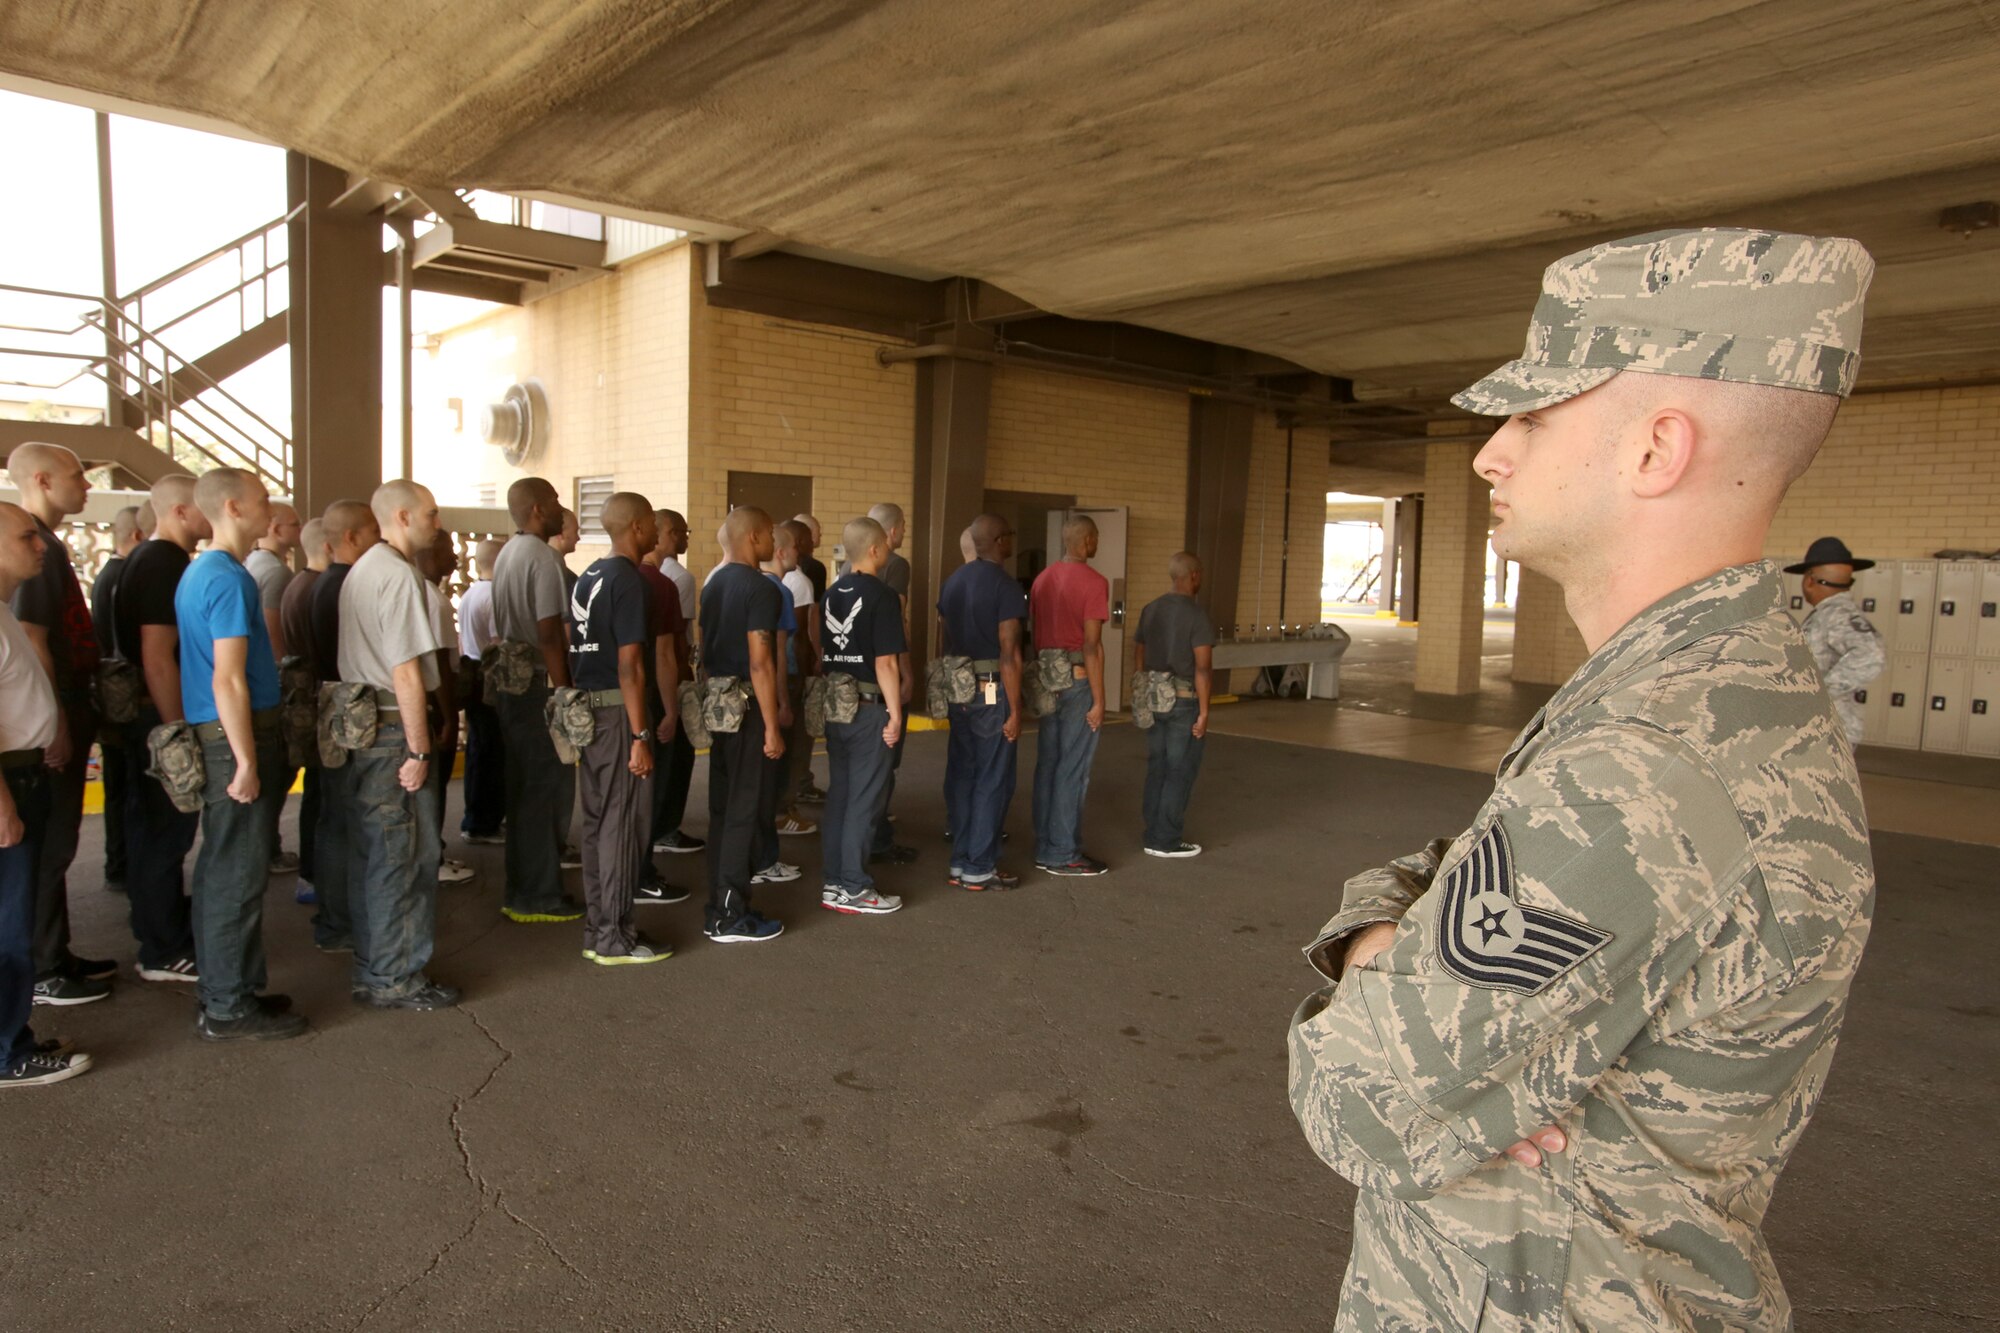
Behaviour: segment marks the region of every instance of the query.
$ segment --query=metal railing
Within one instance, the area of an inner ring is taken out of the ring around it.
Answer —
[[[306,207],[303,203],[286,214],[220,246],[118,298],[116,303],[125,320],[161,339],[173,331],[175,345],[195,358],[289,310],[289,223]]]
[[[291,443],[287,435],[128,315],[120,303],[89,295],[0,283],[0,388],[26,389],[38,397],[64,398],[65,390],[90,382],[106,391],[98,398],[111,404],[109,425],[128,425],[159,450],[197,474],[219,465],[245,468],[259,474],[274,493],[291,494],[293,482]]]

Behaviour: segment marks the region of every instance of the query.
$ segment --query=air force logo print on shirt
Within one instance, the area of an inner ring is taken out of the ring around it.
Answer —
[[[1496,821],[1469,849],[1443,881],[1436,936],[1438,958],[1445,971],[1465,984],[1533,996],[1609,942],[1612,935],[1565,916],[1519,904],[1516,900],[1511,852],[1502,826]]]
[[[844,619],[836,617],[829,610],[826,616],[824,627],[830,634],[837,650],[845,652],[863,607],[863,599],[857,596]]]

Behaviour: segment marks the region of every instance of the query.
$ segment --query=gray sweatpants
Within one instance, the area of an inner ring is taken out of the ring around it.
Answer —
[[[651,852],[652,777],[639,778],[630,771],[629,721],[621,704],[594,709],[595,737],[580,757],[579,776],[582,798],[582,878],[585,913],[584,948],[598,954],[615,956],[629,953],[636,939],[632,919],[634,894]]]

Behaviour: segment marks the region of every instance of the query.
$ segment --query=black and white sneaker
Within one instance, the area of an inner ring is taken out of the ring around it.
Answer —
[[[582,855],[580,849],[570,846],[566,846],[560,851],[559,864],[561,869],[580,869],[582,865]]]
[[[734,922],[722,925],[705,926],[704,933],[711,941],[721,943],[752,942],[762,942],[774,939],[781,935],[784,929],[782,923],[753,913],[747,913]]]
[[[802,873],[799,867],[779,860],[753,874],[750,882],[754,885],[792,882],[800,878]]]
[[[107,981],[116,976],[118,965],[114,959],[94,959],[72,956],[59,969],[68,976],[94,981]]]
[[[634,894],[634,905],[661,904],[673,904],[685,901],[690,896],[687,889],[671,885],[661,878],[656,876],[638,885]]]
[[[702,852],[707,845],[704,839],[676,830],[653,842],[653,850],[658,853],[689,854]]]
[[[1200,845],[1183,841],[1170,848],[1144,847],[1145,855],[1161,858],[1180,859],[1191,858],[1200,855],[1203,849]]]
[[[196,961],[192,956],[181,956],[155,967],[149,967],[142,963],[135,963],[136,974],[142,979],[159,982],[175,982],[193,984],[198,982],[199,976]]]
[[[455,987],[423,978],[414,989],[399,993],[389,993],[365,988],[353,990],[352,997],[355,1002],[376,1009],[397,1009],[419,1011],[433,1011],[456,1006],[461,998],[461,992]]]
[[[908,845],[892,843],[888,848],[878,852],[871,852],[869,859],[870,864],[901,865],[913,863],[919,856],[917,849]]]
[[[304,1016],[283,1010],[274,1010],[260,1004],[253,1007],[248,1013],[233,1019],[218,1019],[204,1012],[197,1016],[197,1031],[202,1040],[213,1042],[242,1040],[249,1041],[269,1041],[289,1039],[303,1035],[309,1027]]]
[[[1061,863],[1038,863],[1037,868],[1052,875],[1062,877],[1090,877],[1106,874],[1109,868],[1106,864],[1085,855],[1079,855],[1075,860]]]
[[[46,1054],[38,1050],[31,1054],[13,1071],[0,1073],[0,1088],[42,1086],[67,1080],[88,1071],[93,1065],[90,1055],[80,1053]]]
[[[106,998],[112,991],[108,982],[56,973],[36,979],[33,986],[33,1003],[37,1005],[70,1006],[85,1004]]]

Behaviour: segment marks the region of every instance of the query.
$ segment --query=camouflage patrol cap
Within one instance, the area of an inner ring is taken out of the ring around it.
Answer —
[[[1657,232],[1598,245],[1565,257],[1546,268],[1523,354],[1452,398],[1453,404],[1478,414],[1504,416],[1549,406],[1596,387],[1622,370],[1781,387],[1845,396],[1852,390],[1858,365],[1863,301],[1875,264],[1856,240],[1730,228],[1706,228]]]

